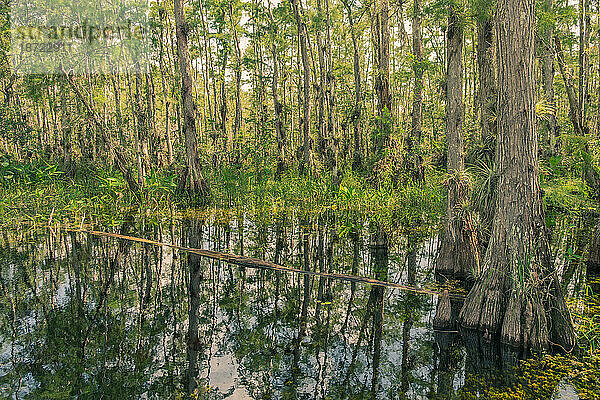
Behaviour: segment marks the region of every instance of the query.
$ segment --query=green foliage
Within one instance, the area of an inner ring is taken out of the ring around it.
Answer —
[[[17,163],[5,156],[0,163],[0,183],[4,185],[13,185],[18,184],[27,186],[30,185],[34,185],[43,182],[54,182],[63,175],[63,172],[59,170],[57,164],[50,164],[43,161],[39,163],[35,162],[21,163]]]

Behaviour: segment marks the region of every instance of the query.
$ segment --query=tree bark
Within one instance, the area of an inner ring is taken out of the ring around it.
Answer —
[[[483,270],[467,297],[460,314],[462,326],[482,331],[487,336],[499,334],[504,343],[537,349],[548,348],[551,342],[569,351],[574,347],[576,338],[571,318],[551,259],[540,190],[537,139],[535,127],[534,70],[534,0],[518,2],[511,0],[499,0],[497,8],[498,90],[498,141],[496,149],[496,162],[499,172],[495,214],[490,241],[483,263]]]
[[[494,21],[491,7],[493,3],[482,5],[477,16],[477,56],[479,85],[478,92],[478,105],[480,116],[481,142],[483,149],[483,155],[488,159],[481,161],[488,162],[492,168],[496,144],[497,130],[497,92],[496,71],[494,59]],[[494,213],[494,189],[486,192],[485,204],[478,210],[481,223],[480,236],[480,245],[482,249],[486,249]]]
[[[600,44],[598,45],[597,62],[597,71],[598,75],[597,88],[597,93],[596,91],[597,96],[596,119],[596,136],[600,139]],[[597,37],[597,41],[600,41],[600,0],[597,0],[597,4],[598,16],[597,20],[598,24]]]
[[[308,58],[307,39],[306,25],[302,16],[299,4],[299,0],[292,0],[292,6],[298,32],[298,39],[300,43],[300,49],[303,71],[303,112],[301,124],[303,137],[303,157],[300,163],[300,174],[304,176],[310,169],[310,156],[309,152],[310,148],[310,89],[310,67]]]
[[[202,303],[201,297],[202,283],[203,278],[202,273],[202,261],[200,256],[191,253],[187,255],[188,278],[189,276],[188,299],[189,303],[188,312],[188,321],[186,354],[188,363],[188,369],[186,372],[186,385],[187,393],[192,394],[196,391],[199,372],[198,363],[199,355],[202,351],[204,347],[200,333],[199,311]],[[188,221],[184,224],[182,235],[185,245],[192,248],[196,248],[201,246],[202,238],[202,227],[199,221]]]
[[[492,159],[495,147],[496,129],[496,83],[494,61],[493,31],[494,25],[490,9],[481,10],[477,18],[477,57],[479,77],[479,106],[480,116],[481,138],[485,149],[489,151],[489,155]]]
[[[316,129],[317,135],[317,144],[316,148],[321,160],[325,160],[325,155],[326,145],[325,141],[326,131],[326,126],[324,122],[325,114],[326,79],[325,50],[321,33],[323,28],[323,14],[321,0],[317,0],[317,15],[316,36],[317,48],[319,71],[317,95],[317,125]]]
[[[353,48],[353,68],[355,103],[351,118],[353,125],[353,135],[354,145],[352,165],[352,169],[355,171],[360,170],[362,166],[362,157],[361,134],[360,130],[363,104],[362,106],[362,94],[360,68],[360,59],[357,35],[357,28],[354,21],[350,4],[348,0],[342,0],[346,11],[349,24]]]
[[[555,116],[556,108],[555,94],[553,89],[555,72],[554,57],[554,48],[553,44],[554,30],[554,26],[549,26],[542,34],[542,65],[543,85],[544,93],[546,100],[554,111],[548,117],[546,122],[547,136],[547,141],[553,152],[557,155],[560,130]],[[547,12],[552,13],[554,5],[554,0],[546,0]]]
[[[586,261],[587,271],[587,280],[590,285],[592,285],[593,291],[594,293],[598,293],[598,289],[600,289],[600,218],[593,232],[592,233],[592,237],[589,246],[589,253]]]
[[[62,135],[62,139],[61,143],[62,147],[62,169],[67,175],[71,175],[73,171],[72,158],[71,133],[70,112],[67,101],[66,84],[66,75],[63,71],[61,75],[60,84],[60,102],[61,106],[60,117]]]
[[[75,94],[82,104],[88,116],[89,120],[96,128],[99,132],[103,143],[106,144],[110,139],[108,132],[102,120],[98,118],[91,105],[73,81],[71,76],[67,75],[65,71],[62,71],[63,75],[69,83]],[[115,147],[115,156],[116,166],[122,174],[130,190],[137,196],[140,190],[139,185],[133,177],[131,172],[130,163],[122,151]],[[117,117],[119,122],[120,118],[119,96],[115,95],[115,102],[118,112]],[[116,93],[118,87],[117,78],[113,79],[113,87]]]
[[[174,0],[174,7],[177,43],[177,51],[181,76],[181,87],[182,105],[184,117],[183,126],[183,131],[185,139],[186,159],[186,170],[184,176],[180,182],[180,188],[189,194],[202,200],[206,200],[209,194],[209,187],[202,175],[197,145],[195,110],[195,105],[193,97],[193,86],[187,34],[189,29],[184,17],[183,0]]]
[[[413,6],[412,27],[412,33],[413,39],[412,50],[414,59],[413,64],[414,81],[413,86],[413,98],[411,116],[411,132],[408,138],[408,155],[411,160],[411,166],[414,176],[417,181],[422,181],[424,178],[421,168],[421,158],[417,151],[421,140],[422,130],[422,106],[423,76],[424,68],[422,42],[421,11],[421,0],[414,0]]]
[[[371,20],[373,35],[373,44],[375,56],[375,90],[377,98],[377,110],[378,114],[377,129],[373,142],[373,153],[376,162],[384,158],[384,154],[392,128],[392,112],[390,91],[389,84],[389,54],[390,44],[389,21],[389,4],[388,0],[380,0],[376,2],[376,8]]]
[[[286,136],[283,125],[282,118],[283,105],[281,102],[280,104],[278,87],[279,83],[279,61],[276,37],[277,31],[269,0],[268,5],[268,10],[271,39],[271,50],[273,62],[272,92],[275,120],[274,122],[275,126],[278,154],[277,165],[277,170],[276,174],[278,178],[285,169],[285,158]]]
[[[240,42],[237,33],[237,25],[234,21],[233,16],[233,2],[229,2],[229,15],[234,39],[235,57],[235,76],[236,80],[235,117],[233,130],[229,145],[230,149],[235,153],[234,158],[237,162],[237,142],[241,127],[242,118],[241,95],[241,80],[242,76],[241,61],[241,55]]]
[[[563,78],[567,95],[569,106],[569,114],[574,130],[575,135],[582,137],[584,132],[580,118],[579,102],[578,102],[574,87],[575,87],[571,73],[567,70],[567,66],[565,64],[565,60],[564,53],[562,49],[562,45],[559,37],[556,34],[554,37],[557,59],[560,71]]]
[[[588,54],[589,30],[588,28],[590,23],[589,10],[589,0],[579,0],[579,33],[580,37],[579,46],[579,81],[578,79],[579,87],[578,99],[579,107],[579,118],[583,134],[587,134],[587,101],[588,79],[589,75],[588,70]]]
[[[380,370],[382,347],[384,308],[385,288],[380,286],[372,286],[369,298],[373,300],[373,304],[369,311],[373,313],[373,360],[372,369],[371,392],[374,399],[376,398],[379,391],[380,383]],[[388,241],[387,234],[378,224],[376,228],[376,233],[373,234],[371,246],[371,258],[373,261],[373,267],[376,278],[383,281],[387,280],[388,274]]]
[[[469,212],[463,206],[469,198],[469,184],[464,165],[463,123],[464,115],[463,88],[463,22],[460,18],[461,12],[458,3],[452,2],[449,6],[447,33],[447,74],[446,97],[446,126],[448,147],[447,152],[448,193],[447,206],[447,220],[446,229],[440,245],[439,255],[436,264],[436,272],[447,277],[458,279],[476,278],[479,271],[479,255],[475,225]]]

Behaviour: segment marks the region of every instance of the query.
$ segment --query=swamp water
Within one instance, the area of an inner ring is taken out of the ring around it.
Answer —
[[[438,297],[431,295],[323,277],[263,269],[245,268],[168,248],[81,233],[42,229],[0,231],[1,295],[0,346],[0,398],[44,398],[120,399],[139,398],[263,399],[420,399],[485,398],[490,389],[500,393],[513,379],[517,356],[483,340],[433,331],[432,324]],[[174,244],[248,256],[306,270],[356,275],[420,287],[435,285],[433,268],[437,244],[434,234],[386,234],[371,223],[359,222],[346,234],[340,236],[341,224],[325,216],[300,218],[290,216],[261,223],[242,213],[232,216],[185,220],[174,223],[127,222],[105,230]],[[571,274],[574,283],[580,274],[578,266]]]

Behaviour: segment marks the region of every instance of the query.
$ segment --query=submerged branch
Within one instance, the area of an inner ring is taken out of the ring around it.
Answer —
[[[83,229],[65,229],[70,231],[86,233],[91,235],[108,237],[159,246],[167,247],[194,254],[211,259],[220,260],[237,265],[245,267],[267,269],[337,279],[353,282],[359,282],[377,286],[392,288],[414,293],[437,295],[442,295],[439,291],[391,282],[383,281],[366,277],[344,274],[327,272],[307,271],[302,269],[281,265],[267,261],[249,257],[209,250],[193,248],[136,237],[107,232]],[[461,293],[452,293],[449,297],[460,299],[466,297]]]

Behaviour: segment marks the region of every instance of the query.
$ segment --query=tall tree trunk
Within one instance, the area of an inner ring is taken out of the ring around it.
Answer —
[[[494,61],[493,31],[494,27],[491,10],[487,8],[479,11],[477,18],[477,57],[478,67],[479,89],[478,95],[480,116],[481,137],[484,147],[492,158],[495,149],[496,127],[496,83]]]
[[[376,161],[382,160],[392,129],[392,106],[389,84],[389,54],[390,44],[389,21],[389,4],[388,0],[378,0],[375,4],[376,8],[371,20],[373,35],[373,48],[376,68],[374,85],[377,98],[377,109],[378,115],[377,130],[373,142],[373,153]]]
[[[310,67],[308,58],[307,39],[306,25],[302,16],[299,4],[299,0],[292,0],[292,6],[298,32],[298,38],[300,45],[300,49],[303,71],[303,97],[302,101],[303,109],[302,121],[301,122],[303,138],[303,157],[300,163],[300,174],[306,174],[310,169],[310,156],[309,152],[310,148],[310,98]]]
[[[317,96],[317,119],[316,123],[317,141],[316,149],[322,161],[324,160],[326,147],[325,138],[326,126],[324,122],[325,114],[326,78],[326,73],[325,48],[322,37],[323,23],[324,21],[321,0],[317,0],[317,16],[316,35],[318,62],[319,70]]]
[[[480,116],[481,140],[484,154],[489,160],[482,160],[492,164],[496,147],[497,127],[496,115],[497,104],[496,69],[494,63],[494,23],[492,6],[495,2],[482,4],[477,16],[477,55],[479,86],[478,91],[478,105]],[[479,233],[481,238],[480,243],[482,249],[486,248],[489,238],[494,212],[494,201],[495,187],[485,193],[486,199],[483,206],[478,210],[481,223]]]
[[[181,76],[181,87],[182,105],[184,117],[183,126],[183,131],[185,139],[186,159],[186,169],[185,174],[180,183],[180,188],[192,196],[198,197],[202,200],[206,200],[209,194],[209,186],[202,176],[197,144],[195,113],[195,106],[193,96],[193,86],[187,34],[189,28],[184,16],[184,8],[183,0],[174,0],[174,7],[177,43],[177,51]]]
[[[220,104],[220,127],[221,129],[223,142],[226,143],[228,138],[227,125],[227,116],[228,110],[226,86],[226,73],[227,61],[229,53],[227,47],[228,45],[223,38],[222,47],[223,45],[222,53],[223,51],[221,62],[221,69],[219,74],[220,78],[219,100]],[[217,155],[219,151],[217,141],[215,141],[215,146],[213,149],[213,167],[217,168],[218,159]],[[223,35],[222,30],[218,34]],[[222,150],[226,151],[226,147]],[[214,139],[217,139],[216,134]]]
[[[235,117],[233,129],[229,145],[234,154],[234,160],[238,161],[237,145],[238,137],[240,133],[242,118],[241,95],[241,80],[242,76],[241,61],[241,52],[239,39],[237,33],[237,23],[234,22],[233,15],[233,2],[229,2],[229,15],[234,39],[235,57],[236,96]]]
[[[600,137],[600,0],[597,1],[598,17],[598,23],[597,40],[598,44],[597,63],[598,80],[597,83],[597,97],[596,120],[596,134],[599,139]]]
[[[216,120],[216,111],[211,98],[214,98],[214,104],[216,104],[216,98],[211,97],[211,87],[210,83],[212,82],[213,96],[216,92],[215,87],[214,68],[210,41],[208,37],[202,2],[199,2],[200,19],[203,36],[203,44],[205,71],[205,76],[204,81],[205,85],[205,89],[208,107],[208,112],[210,123],[210,131],[211,135],[214,135],[216,130],[214,124]]]
[[[339,167],[339,142],[336,134],[335,113],[335,90],[336,82],[334,72],[331,33],[332,23],[331,23],[330,0],[325,0],[326,26],[325,49],[326,47],[326,87],[327,109],[327,139],[328,143],[327,152],[327,161],[326,165],[332,170],[333,176],[333,180],[336,186],[341,182],[341,171]]]
[[[556,111],[556,104],[554,90],[553,86],[554,82],[555,69],[554,60],[554,47],[553,43],[554,31],[554,27],[551,25],[542,32],[542,64],[543,86],[545,98],[553,111],[549,116],[546,123],[547,135],[547,141],[553,152],[558,154],[558,146],[560,131],[555,115]],[[546,0],[545,5],[549,13],[553,13],[554,0]]]
[[[461,21],[461,11],[457,2],[451,2],[449,6],[447,33],[447,74],[446,97],[446,126],[448,147],[447,152],[448,193],[447,204],[447,220],[446,229],[440,245],[440,250],[436,265],[436,272],[451,278],[460,279],[475,278],[479,271],[479,255],[475,225],[469,212],[463,206],[469,198],[469,182],[465,172],[464,159],[463,126],[464,113],[463,90],[463,29],[464,21]]]
[[[137,125],[137,139],[139,143],[141,166],[141,170],[139,171],[140,179],[138,183],[143,188],[144,180],[144,176],[150,171],[149,138],[147,112],[144,106],[144,103],[142,74],[136,72],[135,77],[135,101],[132,105],[135,111],[135,118]]]
[[[353,71],[354,81],[355,103],[351,118],[353,123],[353,133],[354,147],[352,165],[352,169],[356,171],[362,168],[362,157],[361,134],[360,130],[363,104],[362,106],[362,94],[360,68],[360,58],[356,28],[350,4],[348,0],[342,0],[347,13],[348,21],[350,25],[350,29],[353,48]]]
[[[589,74],[588,67],[588,54],[589,30],[588,28],[590,23],[589,10],[589,0],[579,0],[579,33],[580,37],[579,46],[579,81],[578,79],[579,87],[578,99],[579,109],[579,119],[581,126],[583,135],[588,134],[587,121],[587,101],[588,79]]]
[[[571,73],[565,64],[565,58],[560,39],[556,34],[554,39],[558,64],[561,74],[563,78],[567,95],[569,106],[569,114],[574,130],[575,135],[579,136],[583,136],[584,132],[581,119],[580,118],[581,114],[579,108],[579,104],[574,87],[575,87]]]
[[[63,152],[62,157],[62,169],[67,175],[71,175],[73,171],[72,158],[71,131],[72,127],[71,126],[69,105],[67,101],[66,74],[62,73],[60,81],[60,102],[61,106],[60,117],[62,135],[62,139],[61,143]]]
[[[547,348],[552,342],[569,351],[574,347],[576,338],[571,318],[551,259],[540,191],[537,136],[535,128],[534,35],[535,17],[533,0],[518,2],[511,0],[499,0],[497,9],[498,92],[498,134],[496,158],[499,174],[495,213],[490,241],[483,262],[483,270],[467,297],[460,314],[463,327],[479,330],[487,336],[499,334],[504,343],[538,349]]]
[[[285,158],[286,136],[281,118],[282,118],[283,105],[279,100],[278,86],[279,84],[279,60],[277,46],[276,27],[269,0],[268,5],[268,9],[271,39],[271,50],[273,63],[272,93],[275,118],[274,122],[275,126],[278,153],[277,170],[276,175],[279,177],[281,173],[285,170]]]
[[[422,128],[422,107],[423,77],[424,67],[422,42],[421,11],[421,0],[414,0],[413,6],[412,27],[413,44],[412,49],[414,59],[413,64],[414,81],[413,86],[413,99],[411,115],[411,127],[410,134],[407,141],[408,153],[412,165],[410,166],[417,181],[422,181],[424,178],[421,165],[421,158],[417,151],[421,140]]]
[[[103,144],[108,143],[110,139],[109,134],[102,120],[97,116],[88,100],[89,96],[85,97],[73,80],[71,76],[67,75],[63,69],[62,73],[70,85],[75,94],[83,106],[87,114],[89,123],[95,126],[100,135]],[[131,191],[137,196],[140,190],[138,183],[133,177],[131,172],[130,163],[119,147],[125,147],[125,142],[123,138],[122,146],[114,148],[115,154],[115,164],[123,176]],[[115,92],[115,104],[117,111],[117,122],[120,127],[120,112],[118,91],[119,85],[117,80],[119,75],[115,75],[113,82],[113,88]]]

